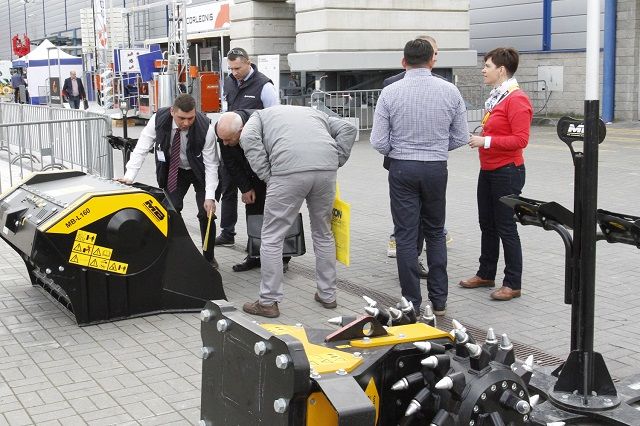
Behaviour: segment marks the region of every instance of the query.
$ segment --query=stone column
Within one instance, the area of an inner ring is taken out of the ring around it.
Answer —
[[[230,9],[231,29],[230,33],[231,47],[240,47],[245,49],[255,62],[255,58],[259,55],[271,55],[276,54],[281,55],[280,67],[281,71],[288,71],[289,67],[286,56],[294,51],[295,39],[295,15],[294,4],[283,0],[277,1],[264,1],[236,0]]]

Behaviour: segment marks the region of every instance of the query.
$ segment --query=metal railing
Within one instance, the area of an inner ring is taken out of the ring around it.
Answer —
[[[468,120],[470,124],[475,126],[480,124],[484,115],[484,101],[488,98],[491,88],[485,85],[457,85],[466,103]],[[529,97],[532,103],[535,118],[546,117],[548,113],[548,103],[551,93],[548,89],[546,80],[533,80],[531,81],[519,81],[519,86]]]
[[[13,186],[29,172],[57,169],[69,169],[78,170],[108,178],[113,178],[113,161],[112,150],[106,139],[107,135],[111,134],[111,120],[106,116],[81,110],[77,110],[10,103],[1,103],[0,108],[0,192],[4,192],[6,185]],[[8,176],[1,174],[2,170],[9,170]]]
[[[375,89],[373,90],[335,91],[330,92],[316,91],[311,94],[310,99],[310,106],[324,111],[350,120],[361,130],[370,130],[373,125],[373,119],[375,108],[381,89]]]
[[[371,90],[335,91],[326,92],[317,90],[310,94],[294,93],[287,93],[280,99],[283,104],[310,106],[323,111],[330,115],[339,116],[353,121],[360,130],[371,130],[373,123],[373,118],[376,105],[381,89]],[[484,114],[484,102],[488,98],[491,88],[481,84],[477,85],[457,85],[466,103],[468,121],[472,129],[480,124]],[[551,92],[548,90],[546,80],[519,81],[520,88],[527,93],[533,105],[534,111],[534,117],[546,116],[548,111],[547,106]]]

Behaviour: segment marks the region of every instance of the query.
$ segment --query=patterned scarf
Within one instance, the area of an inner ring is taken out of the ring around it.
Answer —
[[[492,111],[493,108],[504,99],[512,92],[517,89],[519,89],[518,83],[515,77],[511,77],[500,85],[492,89],[489,95],[489,97],[485,102],[485,110],[488,112]]]

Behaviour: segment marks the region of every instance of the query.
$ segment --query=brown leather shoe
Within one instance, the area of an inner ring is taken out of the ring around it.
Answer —
[[[275,318],[280,315],[277,302],[275,302],[271,305],[266,305],[260,304],[259,300],[252,303],[248,302],[243,305],[243,311],[252,315],[256,315],[265,317],[270,318]]]
[[[335,309],[337,306],[337,299],[331,302],[326,302],[321,299],[317,292],[316,292],[314,296],[314,300],[322,305],[324,308],[329,309]]]
[[[501,288],[492,292],[490,296],[492,299],[502,301],[508,301],[514,298],[521,297],[521,290],[514,290],[509,287],[503,286]]]
[[[459,281],[459,286],[466,288],[492,287],[495,287],[495,280],[489,280],[483,279],[476,275],[473,276],[473,277],[466,280]]]

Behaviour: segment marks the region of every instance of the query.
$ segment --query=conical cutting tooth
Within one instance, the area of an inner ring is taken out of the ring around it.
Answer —
[[[413,342],[414,346],[420,350],[425,353],[432,354],[443,354],[446,352],[446,348],[442,345],[436,343],[425,341],[427,342]]]
[[[391,390],[396,391],[403,390],[407,389],[413,385],[423,382],[423,376],[421,372],[416,372],[406,376],[402,378],[392,385]]]
[[[364,299],[368,306],[372,307],[376,307],[377,306],[377,302],[369,297],[365,295],[362,295],[363,299]]]
[[[342,327],[356,320],[358,318],[355,316],[337,316],[339,317],[330,318],[327,323],[341,327]]]
[[[466,327],[465,327],[457,320],[456,319],[452,319],[452,325],[454,330],[460,330],[464,332],[466,332]]]
[[[529,403],[533,409],[535,406],[537,406],[540,400],[540,397],[537,393],[536,395],[532,395],[529,399]]]
[[[383,309],[368,306],[364,308],[365,312],[375,318],[383,325],[387,326],[391,325],[391,319],[389,313]]]
[[[487,331],[487,333],[485,341],[486,344],[498,344],[498,340],[497,339],[494,331],[493,328],[489,328]]]
[[[426,401],[430,394],[429,388],[424,387],[416,394],[410,402],[408,407],[405,413],[405,417],[411,416],[420,410]]]
[[[436,317],[433,312],[431,305],[427,304],[423,313],[422,320],[428,325],[435,327],[437,322]]]

